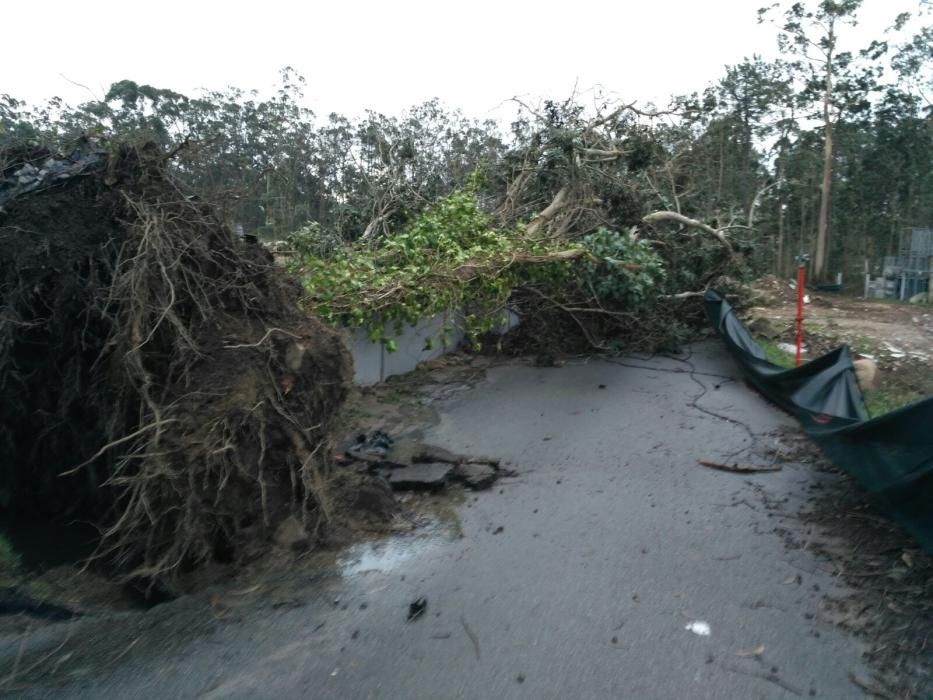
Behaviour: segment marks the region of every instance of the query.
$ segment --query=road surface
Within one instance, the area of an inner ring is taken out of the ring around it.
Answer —
[[[249,590],[221,593],[225,605],[213,605],[210,593],[95,624],[85,620],[58,651],[49,630],[36,635],[19,664],[23,669],[52,651],[43,665],[59,664],[50,681],[17,686],[27,697],[368,698],[854,698],[862,693],[849,679],[850,673],[865,674],[859,643],[820,618],[823,598],[836,592],[834,579],[804,547],[786,548],[787,539],[806,540],[807,533],[793,515],[805,504],[807,489],[821,477],[805,465],[787,464],[781,471],[752,475],[726,473],[702,467],[696,460],[759,462],[768,456],[750,451],[750,431],[760,436],[794,424],[737,379],[737,369],[716,345],[697,346],[689,364],[665,358],[624,360],[629,366],[594,360],[552,369],[509,364],[492,367],[480,384],[437,405],[441,420],[424,438],[454,451],[498,455],[518,472],[489,491],[470,495],[457,511],[457,522],[354,547],[339,556],[330,572],[289,582],[288,596],[249,598]],[[411,601],[425,597],[427,611],[415,621],[406,621]],[[756,447],[771,449],[776,437],[760,437]],[[239,607],[229,602],[241,593],[252,602]],[[94,646],[94,653],[80,654],[82,644]]]

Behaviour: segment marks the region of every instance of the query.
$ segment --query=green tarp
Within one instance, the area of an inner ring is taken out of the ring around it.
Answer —
[[[850,350],[844,346],[793,369],[784,369],[772,364],[736,315],[733,308],[720,293],[709,289],[704,297],[708,317],[751,383],[766,397],[798,418],[806,432],[834,463],[857,479],[874,497],[879,506],[904,526],[929,551],[933,552],[933,397],[870,420],[855,376]]]

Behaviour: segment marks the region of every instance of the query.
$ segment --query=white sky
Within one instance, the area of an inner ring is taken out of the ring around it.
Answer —
[[[278,69],[289,64],[307,78],[307,104],[321,116],[335,110],[352,117],[369,108],[392,114],[434,96],[474,117],[502,118],[509,97],[566,97],[577,82],[582,90],[596,86],[623,99],[666,103],[668,95],[697,91],[722,75],[723,67],[756,53],[769,57],[776,55],[775,28],[757,25],[756,11],[766,0],[466,0],[382,0],[219,2],[201,0],[95,1],[4,2],[4,65],[0,91],[34,103],[56,94],[73,104],[90,98],[88,91],[69,82],[83,83],[99,98],[113,81],[128,79],[191,94],[201,87],[220,88],[229,85],[266,92],[278,82]],[[856,38],[879,37],[901,9],[916,4],[899,0],[865,0]]]

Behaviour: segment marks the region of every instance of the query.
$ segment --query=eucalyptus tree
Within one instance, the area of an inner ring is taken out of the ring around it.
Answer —
[[[799,1],[785,6],[776,4],[759,10],[759,21],[766,21],[774,10],[781,9],[783,18],[777,22],[779,28],[778,43],[781,51],[793,58],[792,64],[804,78],[807,92],[818,96],[819,112],[823,127],[822,177],[820,183],[820,206],[816,229],[813,269],[816,279],[824,279],[827,274],[830,205],[833,173],[834,128],[840,116],[840,109],[837,100],[839,78],[844,78],[852,65],[853,54],[839,50],[840,34],[847,26],[854,25],[862,0],[820,0],[809,5]]]

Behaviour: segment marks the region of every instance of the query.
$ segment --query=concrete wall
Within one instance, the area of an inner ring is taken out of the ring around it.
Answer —
[[[381,382],[390,376],[407,373],[415,369],[419,363],[439,357],[457,347],[464,337],[462,315],[458,312],[451,312],[444,314],[438,314],[422,321],[416,325],[405,327],[400,335],[390,331],[389,336],[395,341],[398,350],[389,353],[382,344],[370,342],[365,331],[358,329],[352,331],[350,345],[354,360],[354,382],[360,385],[369,385]],[[454,329],[448,334],[446,348],[439,339],[446,323]],[[433,342],[433,347],[429,350],[424,349],[426,341],[430,338]]]
[[[464,337],[462,312],[452,311],[444,314],[439,314],[423,320],[414,326],[405,327],[400,334],[390,332],[390,337],[396,342],[397,350],[389,353],[382,344],[370,342],[364,329],[356,329],[351,333],[350,346],[354,361],[354,382],[359,385],[371,385],[385,381],[388,377],[406,373],[415,369],[419,363],[433,359],[457,349]],[[498,334],[504,334],[519,324],[520,319],[513,311],[505,309],[503,322],[493,331]],[[447,336],[447,345],[442,344],[439,339],[445,324],[454,329]],[[434,342],[431,350],[424,350],[428,338]]]

